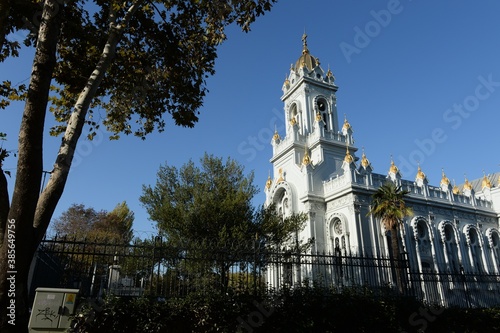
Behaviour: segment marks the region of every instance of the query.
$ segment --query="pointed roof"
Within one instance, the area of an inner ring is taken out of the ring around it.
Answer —
[[[302,53],[302,54],[297,61],[295,65],[295,70],[297,70],[304,67],[308,69],[310,71],[314,69],[315,67],[319,65],[319,60],[315,57],[311,55],[307,46],[307,34],[304,33],[302,37],[303,46]]]

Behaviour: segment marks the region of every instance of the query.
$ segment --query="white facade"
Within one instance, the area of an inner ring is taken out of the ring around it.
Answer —
[[[407,204],[414,210],[414,216],[406,219],[401,230],[402,251],[406,252],[412,266],[422,272],[475,272],[500,274],[500,172],[459,186],[453,186],[443,171],[441,183],[435,186],[430,185],[420,167],[415,179],[403,180],[396,165],[392,161],[387,174],[372,173],[372,168],[364,152],[356,157],[358,150],[353,143],[351,127],[346,118],[342,124],[338,121],[335,78],[330,70],[326,72],[320,67],[319,60],[311,55],[304,34],[302,54],[283,84],[283,100],[286,123],[286,135],[282,138],[277,132],[272,140],[273,154],[271,160],[274,178],[269,177],[266,187],[266,204],[275,203],[283,214],[303,212],[308,216],[307,227],[299,233],[300,240],[315,239],[312,252],[377,256],[388,256],[390,244],[380,222],[369,216],[371,196],[380,185],[389,180],[394,181],[410,192],[407,196]],[[304,272],[302,276],[309,275],[313,273]]]

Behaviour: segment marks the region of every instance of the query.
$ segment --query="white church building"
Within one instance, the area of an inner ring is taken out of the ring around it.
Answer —
[[[372,194],[385,182],[391,181],[410,192],[406,197],[407,205],[413,209],[414,215],[406,218],[400,230],[400,243],[412,269],[417,271],[443,274],[455,272],[465,274],[500,274],[500,172],[456,186],[452,184],[443,171],[440,184],[430,185],[423,171],[419,166],[417,174],[404,180],[395,162],[388,163],[386,175],[375,173],[364,151],[360,153],[353,140],[353,131],[347,119],[338,121],[335,78],[329,68],[326,72],[320,67],[319,59],[310,54],[305,34],[302,53],[291,70],[282,87],[286,127],[286,133],[282,136],[276,132],[272,140],[273,154],[271,160],[273,172],[266,182],[266,204],[274,203],[284,215],[294,212],[305,212],[308,217],[307,226],[297,235],[300,240],[314,238],[313,253],[386,257],[390,255],[390,240],[381,223],[369,215]],[[296,283],[305,278],[314,279],[314,269],[293,277]],[[267,281],[274,284],[280,284],[279,277],[270,270]]]

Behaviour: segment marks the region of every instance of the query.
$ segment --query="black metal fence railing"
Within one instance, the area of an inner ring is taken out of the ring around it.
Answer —
[[[182,297],[193,291],[213,290],[258,293],[265,293],[271,288],[291,288],[306,284],[329,288],[340,291],[346,288],[361,287],[368,288],[376,292],[399,292],[430,304],[452,307],[488,307],[500,305],[500,275],[490,274],[476,274],[419,272],[411,268],[405,259],[396,263],[389,258],[366,256],[349,256],[315,253],[303,254],[277,251],[250,243],[216,248],[201,245],[188,248],[176,248],[167,246],[159,236],[150,240],[138,241],[132,244],[120,244],[97,241],[69,239],[46,239],[41,243],[32,265],[30,289],[32,298],[36,286],[78,288],[83,296],[100,297],[106,294],[133,296]]]

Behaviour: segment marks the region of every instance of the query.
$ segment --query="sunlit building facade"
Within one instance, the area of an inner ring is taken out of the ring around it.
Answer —
[[[266,183],[266,204],[275,203],[282,214],[286,215],[295,212],[305,212],[308,217],[306,228],[298,233],[298,240],[315,239],[311,252],[347,255],[380,256],[390,256],[390,234],[369,213],[372,195],[380,185],[388,181],[393,182],[410,192],[407,196],[407,204],[414,210],[414,215],[405,219],[400,230],[399,238],[402,251],[413,269],[423,272],[447,273],[451,272],[500,274],[500,173],[485,175],[479,179],[470,181],[465,179],[463,184],[457,186],[450,181],[443,170],[440,184],[430,185],[424,172],[419,166],[417,173],[408,179],[403,179],[400,171],[392,160],[387,163],[387,173],[381,174],[375,173],[368,158],[369,152],[360,151],[354,144],[352,127],[347,119],[338,120],[335,77],[329,68],[325,73],[318,59],[311,54],[304,34],[302,54],[292,66],[282,88],[286,127],[286,134],[276,132],[272,140],[273,154],[271,160],[273,171]],[[280,283],[270,270],[269,283]],[[302,277],[314,278],[313,272],[303,272]]]

